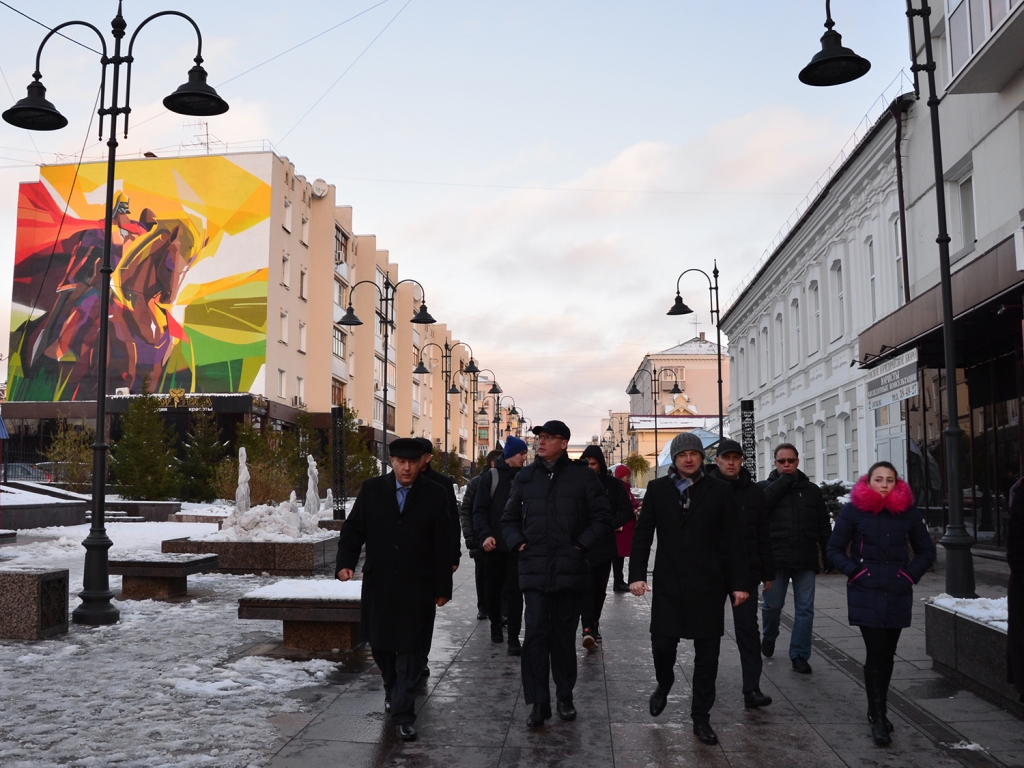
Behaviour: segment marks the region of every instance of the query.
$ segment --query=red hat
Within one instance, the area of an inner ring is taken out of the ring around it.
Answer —
[[[613,473],[616,478],[622,480],[629,478],[632,474],[631,470],[627,466],[623,464],[619,464],[614,468]]]

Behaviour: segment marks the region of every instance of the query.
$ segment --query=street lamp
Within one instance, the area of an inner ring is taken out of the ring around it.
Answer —
[[[502,401],[509,399],[512,403],[511,407],[506,409],[506,414],[508,418],[506,425],[506,437],[511,434],[513,428],[511,421],[513,416],[518,420],[519,414],[513,397],[509,395],[496,398],[495,405],[495,411],[496,425],[500,425],[500,416],[503,405]]]
[[[928,0],[921,0],[921,8],[915,8],[912,0],[907,0],[913,74],[915,78],[915,93],[919,95],[918,72],[927,72],[929,95],[927,103],[930,113],[938,231],[936,239],[939,249],[939,264],[946,391],[947,428],[943,432],[945,443],[947,491],[949,514],[945,533],[940,542],[946,550],[946,592],[955,598],[975,598],[975,581],[971,548],[973,542],[965,527],[963,513],[961,448],[963,433],[959,426],[956,354],[949,246],[950,238],[947,229],[945,187],[941,149],[940,123],[935,81],[935,66],[929,20],[931,12]],[[914,17],[923,19],[925,64],[917,64]],[[816,85],[837,85],[853,79],[840,77],[841,71],[831,74],[827,68],[822,68],[823,76]],[[856,77],[868,72],[866,67]],[[807,83],[801,71],[801,80]],[[814,59],[808,68],[816,64]]]
[[[104,241],[99,283],[100,302],[98,335],[96,416],[95,441],[92,446],[93,458],[92,520],[89,533],[83,544],[86,552],[81,603],[72,613],[74,623],[93,625],[113,624],[119,620],[119,611],[110,602],[113,595],[109,588],[108,551],[112,544],[105,531],[105,488],[108,446],[105,439],[105,401],[107,386],[107,371],[113,204],[115,180],[117,117],[124,114],[124,135],[127,139],[134,41],[140,30],[157,17],[173,15],[183,18],[194,27],[198,41],[195,65],[188,73],[188,81],[163,100],[164,105],[169,111],[192,116],[209,116],[223,114],[229,106],[206,82],[207,75],[202,66],[202,36],[195,21],[179,11],[164,11],[151,15],[138,25],[129,40],[127,57],[120,54],[127,26],[119,3],[117,14],[110,24],[115,49],[113,57],[107,56],[107,41],[98,28],[85,21],[70,21],[59,24],[48,32],[38,47],[32,83],[27,87],[27,96],[2,114],[3,119],[13,126],[29,130],[50,131],[64,128],[69,122],[45,97],[40,66],[42,50],[49,39],[67,26],[84,26],[94,31],[100,39],[102,49],[99,136],[102,141],[104,116],[109,118],[107,180],[105,191]],[[120,68],[127,64],[124,103],[119,105]],[[108,65],[113,65],[111,99],[106,103],[106,78]]]
[[[859,78],[869,71],[871,65],[869,61],[859,56],[850,49],[843,47],[841,35],[833,29],[835,25],[831,17],[830,8],[830,0],[826,0],[826,31],[821,39],[822,48],[802,70],[799,74],[800,81],[808,85],[817,86],[828,86],[846,83]]]
[[[654,458],[654,466],[655,478],[658,478],[659,463],[658,418],[658,403],[660,399],[660,389],[661,377],[656,366],[652,365],[652,371],[642,368],[637,371],[631,380],[631,385],[625,394],[632,395],[643,395],[636,385],[636,376],[644,372],[650,377],[652,394],[652,408],[654,420],[655,445]],[[672,374],[675,382],[670,394],[681,394],[682,390],[678,387],[678,379],[673,371],[666,371]],[[661,373],[667,372],[663,370]]]
[[[419,309],[410,320],[414,324],[432,324],[436,322],[427,310],[424,287],[416,280],[405,279],[393,284],[386,273],[383,277],[383,288],[373,280],[362,280],[353,285],[349,291],[349,302],[345,315],[336,323],[347,326],[358,326],[364,324],[354,313],[352,297],[356,288],[363,284],[373,285],[379,296],[377,318],[382,327],[384,358],[382,387],[383,395],[383,410],[382,417],[383,437],[381,451],[381,471],[386,475],[388,464],[388,363],[390,331],[394,326],[395,296],[400,285],[411,282],[420,288],[422,298]]]
[[[450,412],[450,396],[460,394],[460,389],[453,381],[452,358],[452,349],[461,344],[470,350],[470,358],[468,362],[460,371],[474,376],[480,372],[474,360],[472,349],[467,343],[459,341],[451,345],[446,339],[443,347],[435,342],[429,342],[421,347],[419,361],[412,373],[417,374],[429,374],[430,370],[423,363],[422,354],[423,350],[431,346],[437,347],[442,354],[442,375],[444,380],[446,392],[445,401],[445,438],[444,442],[445,460],[445,466],[447,466],[449,452]],[[472,390],[475,397],[475,380]]]
[[[715,260],[712,274],[714,279],[701,269],[694,268],[688,269],[681,273],[677,279],[677,291],[674,304],[667,314],[673,316],[690,314],[694,311],[683,302],[679,289],[679,284],[682,277],[690,272],[696,272],[705,276],[708,280],[709,284],[711,316],[716,328],[716,337],[718,402],[719,410],[719,440],[724,439],[724,403],[722,369],[721,338],[721,317],[720,313],[717,260]]]

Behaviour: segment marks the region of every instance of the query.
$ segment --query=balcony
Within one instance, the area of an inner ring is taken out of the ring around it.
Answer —
[[[349,272],[349,265],[344,261],[336,261],[335,266],[335,274],[342,278],[346,283],[350,283]]]
[[[1024,47],[1020,43],[1024,30],[1024,4],[1018,4],[1008,15],[988,36],[984,42],[974,41],[973,51],[969,53],[967,61],[955,76],[947,91],[954,94],[997,93],[1024,68]],[[967,5],[966,1],[960,10],[964,10]]]
[[[347,381],[348,376],[347,365],[346,361],[336,356],[332,355],[332,374],[333,376]]]

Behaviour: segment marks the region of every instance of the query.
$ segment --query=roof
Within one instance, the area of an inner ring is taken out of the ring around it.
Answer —
[[[698,336],[655,354],[660,355],[717,355],[718,345],[714,342],[704,339],[703,340]],[[725,352],[727,348],[726,345],[722,345],[722,351]]]

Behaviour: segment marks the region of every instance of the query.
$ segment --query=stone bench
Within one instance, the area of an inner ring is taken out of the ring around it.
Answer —
[[[187,596],[187,575],[212,571],[218,567],[218,556],[214,554],[182,554],[150,553],[132,558],[115,559],[109,560],[109,574],[122,576],[122,598],[135,600],[152,599],[167,599]]]
[[[17,530],[10,530],[0,529],[0,542],[12,542],[16,540],[17,536]]]
[[[50,569],[12,566],[0,569],[0,639],[29,640],[41,640],[68,632],[69,571],[65,569]]]
[[[350,651],[362,642],[361,625],[361,581],[343,582],[325,579],[283,580],[246,594],[239,600],[238,619],[283,620],[283,645],[300,650],[315,652]]]

